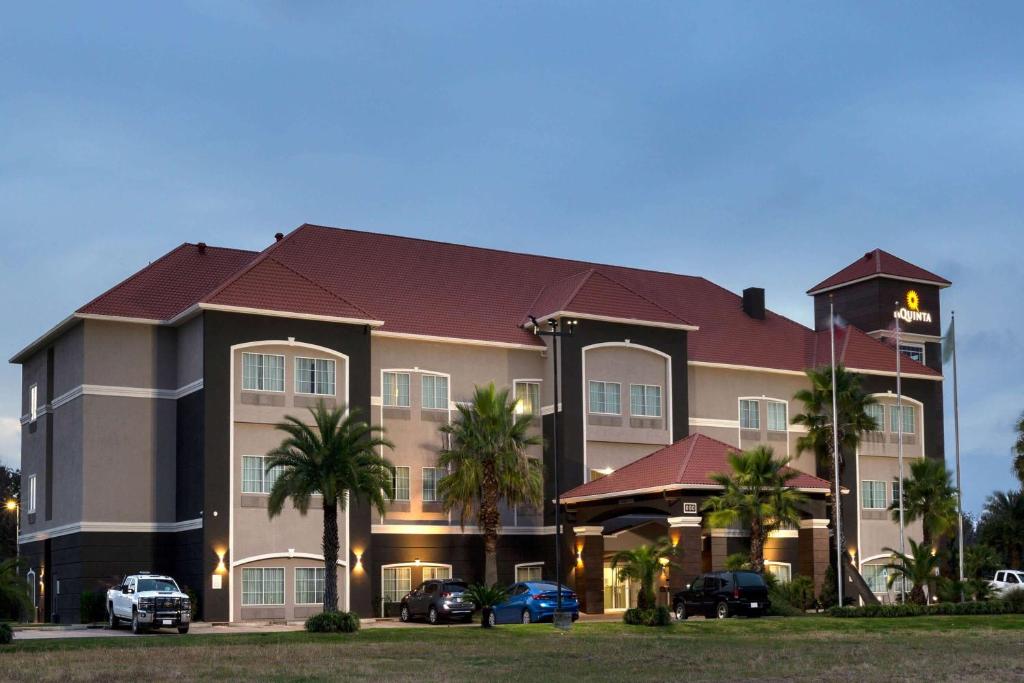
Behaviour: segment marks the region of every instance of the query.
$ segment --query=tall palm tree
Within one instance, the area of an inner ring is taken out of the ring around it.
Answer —
[[[815,453],[821,466],[826,466],[833,493],[838,489],[835,479],[835,461],[837,457],[841,479],[844,468],[843,452],[855,452],[864,432],[878,430],[879,426],[876,420],[868,414],[867,407],[878,402],[860,387],[860,377],[840,364],[836,368],[836,406],[838,415],[834,422],[836,426],[836,439],[839,445],[839,452],[835,453],[832,429],[833,420],[832,373],[830,365],[808,370],[806,374],[811,386],[796,392],[794,399],[804,403],[804,412],[793,416],[792,423],[806,427],[808,432],[797,439],[798,453],[810,451]],[[839,528],[837,505],[832,505],[833,528]],[[843,546],[846,540],[841,538],[837,541]]]
[[[1022,487],[1024,487],[1024,414],[1023,412],[1016,422],[1014,429],[1016,435],[1016,439],[1013,447],[1014,455],[1013,466],[1014,472]]]
[[[787,484],[799,473],[788,468],[789,458],[777,459],[771,447],[759,446],[751,450],[731,453],[727,456],[733,473],[713,473],[710,478],[725,489],[721,494],[709,497],[702,507],[709,512],[708,520],[713,527],[727,527],[737,522],[750,529],[750,563],[753,571],[764,572],[764,545],[769,532],[787,523],[799,522],[799,507],[806,497]]]
[[[642,609],[647,609],[655,606],[656,600],[654,585],[657,574],[662,569],[662,559],[667,558],[675,552],[673,547],[667,538],[663,538],[649,545],[643,545],[631,550],[618,551],[612,558],[611,563],[612,570],[617,572],[618,581],[636,580],[640,585],[640,590],[637,597],[637,608]]]
[[[910,546],[910,553],[903,554],[889,547],[882,548],[891,554],[890,562],[884,566],[890,571],[887,581],[887,585],[890,589],[898,577],[913,585],[908,595],[910,602],[923,605],[928,602],[923,588],[928,587],[928,595],[935,596],[938,580],[938,570],[940,561],[931,547],[924,543],[919,544],[912,539],[908,539]]]
[[[270,492],[267,513],[271,519],[280,514],[287,499],[291,499],[302,515],[307,513],[312,495],[322,495],[323,519],[322,545],[325,567],[324,612],[337,612],[337,564],[339,552],[338,523],[338,509],[344,511],[348,502],[368,501],[383,515],[387,501],[393,499],[393,467],[377,450],[394,446],[382,436],[383,429],[360,420],[358,408],[348,411],[346,407],[328,408],[321,401],[311,410],[312,426],[290,415],[275,428],[288,434],[279,446],[268,453],[267,472],[276,467],[282,468]]]
[[[497,583],[497,546],[500,527],[500,503],[504,502],[511,506],[526,504],[536,506],[541,504],[543,493],[541,461],[527,456],[528,447],[542,443],[542,437],[530,434],[532,415],[516,415],[515,404],[507,389],[497,390],[492,383],[485,387],[476,387],[471,403],[457,406],[458,414],[453,422],[442,426],[441,431],[449,437],[449,447],[439,453],[438,466],[449,473],[438,481],[438,494],[445,512],[456,509],[460,512],[460,522],[464,528],[466,519],[476,507],[478,525],[484,541],[485,565],[485,585]]]
[[[956,490],[951,481],[951,475],[942,461],[923,458],[912,463],[910,469],[910,477],[903,481],[903,499],[904,516],[907,523],[922,519],[922,543],[932,549],[936,538],[956,528],[957,514]],[[899,523],[899,502],[895,500],[889,507],[894,521]]]
[[[995,492],[987,498],[982,516],[979,522],[977,534],[980,541],[992,547],[1002,555],[1003,561],[1011,567],[1019,567],[1024,553],[1024,496],[1021,491],[1009,491],[1007,492]]]

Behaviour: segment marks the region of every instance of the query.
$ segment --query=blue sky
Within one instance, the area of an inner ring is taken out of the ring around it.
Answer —
[[[20,4],[6,8],[0,27],[0,308],[0,344],[5,358],[84,302],[184,240],[260,249],[278,232],[312,222],[703,275],[731,289],[764,285],[770,308],[808,324],[812,317],[807,288],[876,245],[954,280],[943,299],[944,315],[958,314],[966,507],[977,511],[992,488],[1008,488],[1012,418],[1024,409],[1024,322],[1021,317],[1024,160],[1024,6],[1017,4],[767,3],[330,3],[226,2]],[[0,368],[0,461],[18,459],[19,370]],[[951,409],[946,452],[952,453]]]

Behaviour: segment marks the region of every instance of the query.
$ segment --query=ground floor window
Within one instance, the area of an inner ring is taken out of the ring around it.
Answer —
[[[775,562],[771,561],[765,561],[765,571],[772,575],[781,583],[789,583],[792,579],[792,569],[790,563]]]
[[[889,571],[884,564],[863,565],[861,569],[861,574],[873,593],[887,593],[890,589],[887,584],[889,575]],[[892,590],[898,592],[901,590],[902,578],[897,578],[893,583]]]
[[[242,568],[242,606],[267,605],[284,605],[284,568]]]
[[[412,589],[412,576],[411,567],[407,566],[399,567],[384,567],[382,570],[382,600],[386,603],[390,602],[395,603],[400,602],[402,598]]]
[[[311,568],[296,568],[295,573],[295,603],[300,604],[323,604],[326,581],[326,572],[324,567]]]
[[[515,566],[515,582],[538,581],[542,580],[544,567],[543,563],[532,563],[530,564],[520,564]]]
[[[613,569],[610,563],[606,562],[604,566],[604,608],[613,610],[626,609],[636,606],[636,598],[638,590],[638,584],[628,580],[620,580],[618,576],[621,567]]]
[[[447,566],[424,566],[422,578],[425,581],[433,579],[439,579],[443,580],[451,578],[451,568]]]

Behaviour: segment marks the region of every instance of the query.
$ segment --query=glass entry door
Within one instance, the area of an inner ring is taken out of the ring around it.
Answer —
[[[605,563],[603,572],[604,582],[604,610],[623,610],[636,606],[636,596],[638,588],[634,581],[621,581],[617,579],[618,569],[613,570],[610,563]]]

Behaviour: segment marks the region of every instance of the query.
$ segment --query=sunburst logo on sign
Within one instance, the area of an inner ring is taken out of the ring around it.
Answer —
[[[911,289],[906,292],[904,299],[904,306],[894,312],[894,317],[908,323],[917,322],[921,322],[932,323],[931,313],[920,310],[920,297],[916,290]]]
[[[918,293],[914,290],[909,290],[906,294],[905,300],[907,308],[912,311],[919,311],[920,301]]]

